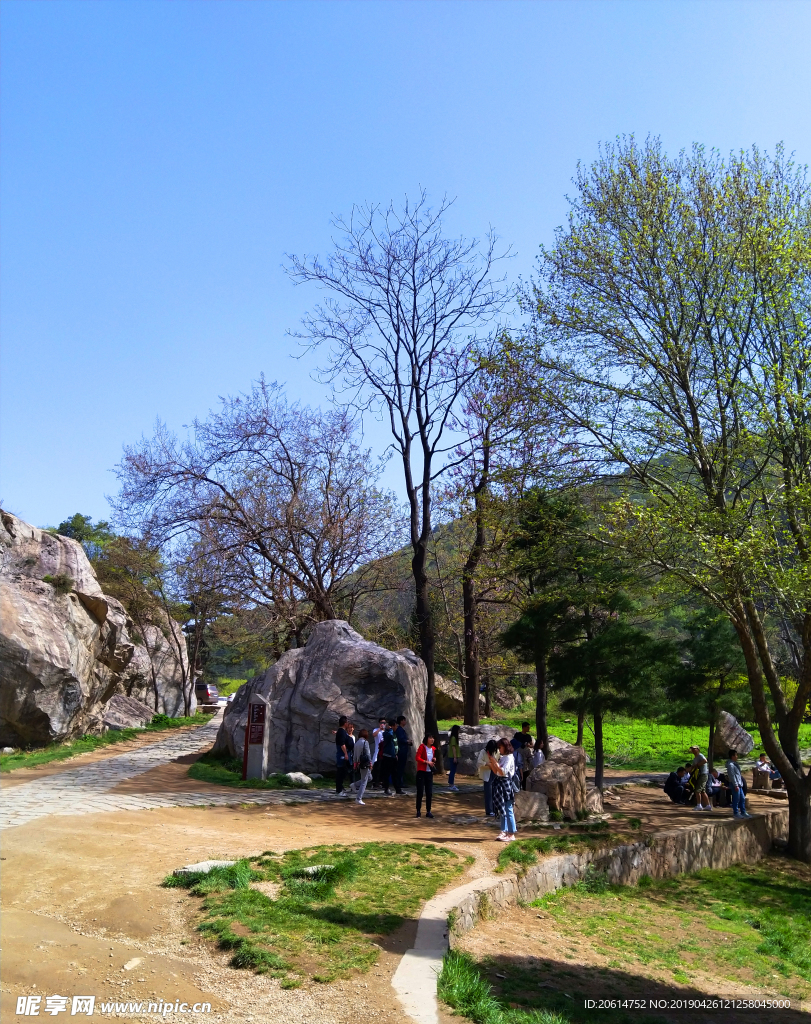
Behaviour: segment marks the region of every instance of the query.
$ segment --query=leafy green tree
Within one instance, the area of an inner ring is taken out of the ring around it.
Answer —
[[[563,494],[551,494],[538,487],[527,492],[518,502],[514,533],[508,545],[514,573],[519,581],[520,616],[502,633],[503,644],[520,655],[525,662],[534,665],[536,674],[536,732],[548,757],[549,745],[547,717],[548,687],[547,662],[553,648],[573,638],[577,629],[568,613],[573,602],[584,560],[584,552],[575,532],[585,521],[584,511],[575,497]]]
[[[605,598],[606,604],[586,604],[579,615],[581,640],[554,651],[550,659],[550,672],[557,685],[568,687],[574,694],[561,702],[562,711],[585,712],[592,717],[595,743],[595,786],[603,790],[605,755],[603,729],[605,717],[612,714],[642,715],[650,708],[651,692],[655,688],[664,669],[672,660],[674,649],[668,641],[658,640],[642,629],[622,619],[621,614],[631,612],[634,607],[625,594],[618,592]]]
[[[116,536],[107,521],[99,520],[94,524],[92,517],[77,513],[61,523],[50,531],[59,535],[71,538],[79,542],[84,549],[87,556],[92,562],[98,559],[104,549]]]
[[[572,432],[609,474],[623,474],[628,485],[605,525],[603,537],[727,615],[741,644],[755,713],[765,749],[785,780],[789,807],[789,852],[811,863],[811,773],[801,766],[798,733],[811,696],[811,204],[809,177],[778,148],[772,156],[753,148],[725,159],[698,146],[669,159],[657,138],[640,145],[631,137],[605,147],[596,163],[578,170],[568,223],[541,255],[538,279],[528,300],[534,319],[525,340],[508,354],[530,378],[534,367],[556,379],[538,398],[555,406]],[[794,677],[788,686],[780,670],[780,646],[796,651]]]
[[[665,683],[669,706],[668,719],[677,724],[706,724],[708,728],[708,761],[712,768],[715,734],[719,712],[725,709],[740,719],[751,710],[751,699],[745,677],[746,665],[738,638],[728,618],[713,607],[705,605],[693,613],[685,625],[686,635],[680,645],[680,659]],[[740,688],[741,679],[746,689]]]

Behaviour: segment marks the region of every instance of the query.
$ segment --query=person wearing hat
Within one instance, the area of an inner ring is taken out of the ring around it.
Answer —
[[[712,812],[712,807],[707,792],[707,787],[709,772],[707,760],[701,752],[699,747],[694,745],[689,748],[694,755],[692,763],[692,772],[693,786],[697,802],[694,811],[698,812],[705,811]]]

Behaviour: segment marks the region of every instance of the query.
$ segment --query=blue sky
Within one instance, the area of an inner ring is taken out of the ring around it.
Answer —
[[[511,276],[531,273],[536,251],[565,217],[565,197],[578,160],[591,161],[599,143],[621,133],[660,134],[669,151],[698,142],[724,150],[783,141],[802,163],[811,159],[811,3],[725,0],[618,2],[262,2],[35,2],[6,0],[2,3],[2,336],[0,410],[0,497],[5,507],[37,525],[53,524],[76,511],[104,518],[122,445],[150,432],[158,416],[177,429],[216,404],[219,395],[245,390],[260,373],[286,383],[291,396],[316,404],[326,400],[326,390],[311,380],[314,359],[293,360],[295,345],[286,335],[318,295],[292,286],[282,270],[285,252],[325,252],[330,244],[330,216],[366,201],[389,201],[424,185],[433,196],[456,196],[450,228],[478,236],[491,225],[514,248]]]

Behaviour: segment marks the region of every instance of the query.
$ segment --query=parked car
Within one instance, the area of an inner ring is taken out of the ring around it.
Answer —
[[[212,684],[201,681],[195,682],[195,694],[198,705],[217,705],[219,694],[217,687]]]

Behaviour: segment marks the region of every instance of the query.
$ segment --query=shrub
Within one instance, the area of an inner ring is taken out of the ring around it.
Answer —
[[[62,574],[52,575],[48,574],[43,577],[43,581],[49,583],[53,588],[57,595],[66,595],[72,591],[74,584],[74,580],[68,574]]]

